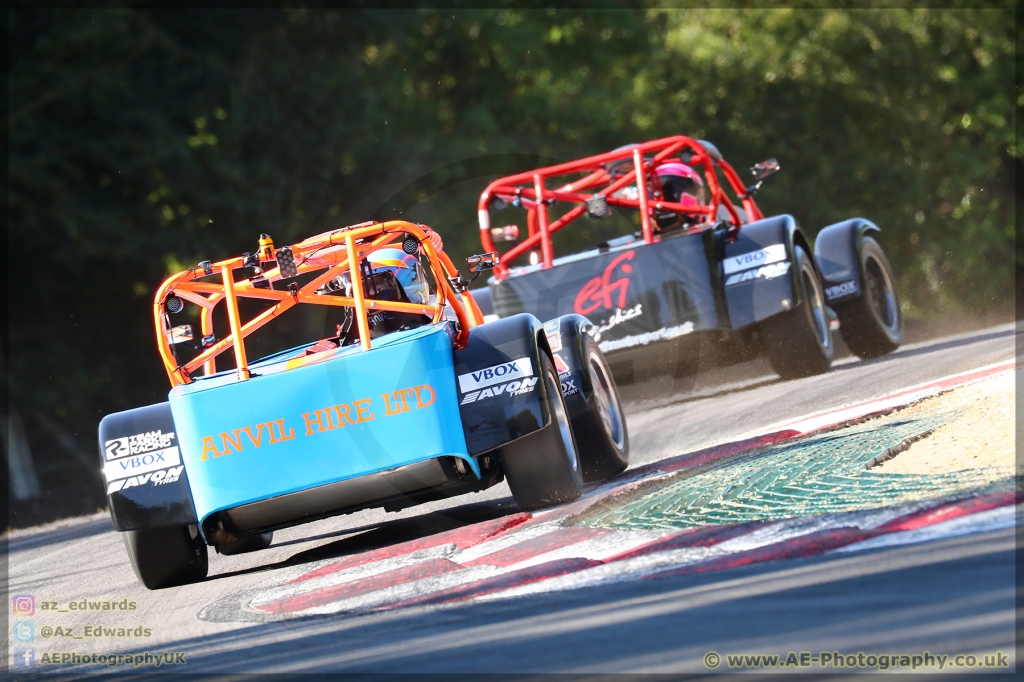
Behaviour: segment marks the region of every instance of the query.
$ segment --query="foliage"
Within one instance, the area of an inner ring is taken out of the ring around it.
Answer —
[[[51,415],[83,450],[91,451],[95,424],[105,413],[161,400],[167,388],[152,341],[151,296],[162,277],[198,261],[254,249],[257,235],[267,231],[281,244],[333,226],[402,214],[438,227],[456,257],[476,251],[475,198],[487,181],[501,174],[606,150],[627,142],[680,133],[712,139],[738,168],[775,155],[785,170],[769,180],[758,199],[769,212],[791,212],[811,231],[854,214],[879,222],[911,314],[1005,306],[1012,295],[1013,174],[1019,159],[1014,136],[1014,16],[1008,9],[950,10],[407,9],[317,10],[18,9],[9,14],[10,313],[9,362],[12,402],[24,414],[47,491],[59,491],[89,482],[82,504],[102,503],[97,476],[85,460],[72,460],[32,415]],[[582,246],[583,236],[566,232],[567,246]]]
[[[646,81],[669,92],[670,107],[652,105],[633,114],[653,131],[669,129],[680,119],[694,122],[695,133],[719,141],[725,156],[778,156],[787,171],[762,196],[768,212],[791,212],[813,231],[851,215],[865,215],[884,227],[885,243],[898,272],[910,315],[923,315],[944,307],[1005,305],[1012,273],[1013,167],[1015,157],[1013,72],[1014,33],[1004,10],[924,10],[893,11],[779,10],[716,11],[660,14],[667,26],[662,72]]]

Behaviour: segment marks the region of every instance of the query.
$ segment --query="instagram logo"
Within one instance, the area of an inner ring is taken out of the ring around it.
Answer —
[[[24,594],[20,595],[14,595],[12,598],[14,616],[30,616],[34,615],[35,609],[35,600],[34,595],[29,595]]]

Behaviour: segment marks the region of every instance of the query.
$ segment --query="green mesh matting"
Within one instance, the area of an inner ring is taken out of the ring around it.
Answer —
[[[585,525],[620,530],[682,529],[700,526],[762,520],[776,520],[800,516],[878,508],[925,498],[944,497],[984,488],[988,491],[1014,490],[1014,478],[1006,469],[987,468],[932,475],[879,473],[864,467],[893,448],[898,449],[956,418],[956,412],[905,417],[894,417],[774,446],[665,486],[614,508],[599,512],[580,523]]]

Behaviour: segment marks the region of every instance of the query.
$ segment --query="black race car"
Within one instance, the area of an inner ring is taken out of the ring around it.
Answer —
[[[478,205],[481,239],[486,251],[496,251],[495,241],[519,241],[519,225],[492,226],[492,211],[514,208],[525,212],[527,235],[504,254],[486,289],[475,293],[484,313],[504,317],[528,311],[543,320],[569,313],[585,315],[595,323],[594,335],[620,384],[668,371],[682,377],[704,366],[750,359],[763,352],[781,377],[794,378],[827,372],[834,356],[833,332],[838,329],[850,350],[865,359],[891,352],[901,344],[903,324],[890,265],[875,236],[880,228],[865,218],[853,218],[821,229],[813,243],[791,215],[764,216],[752,198],[766,176],[780,169],[774,158],[752,167],[755,184],[746,187],[713,144],[681,135],[628,146],[607,153],[495,180],[482,194]],[[579,219],[601,220],[622,208],[635,217],[625,235],[605,241],[589,251],[555,257],[551,236]]]

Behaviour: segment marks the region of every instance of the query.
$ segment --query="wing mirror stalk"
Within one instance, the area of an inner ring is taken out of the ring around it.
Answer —
[[[767,160],[757,163],[750,169],[756,180],[756,184],[746,188],[745,193],[740,199],[745,199],[754,195],[760,188],[765,178],[769,175],[780,170],[780,165],[774,157]]]

